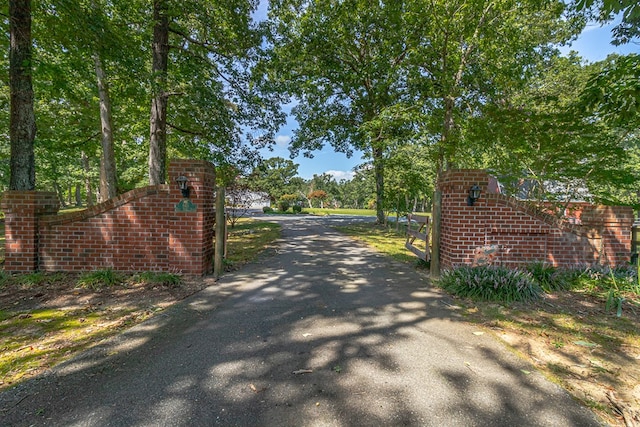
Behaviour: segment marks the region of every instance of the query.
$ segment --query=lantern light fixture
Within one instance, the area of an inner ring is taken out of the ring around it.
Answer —
[[[476,200],[478,200],[480,196],[481,188],[477,185],[473,185],[469,190],[469,194],[467,200],[467,205],[470,206],[474,206]]]
[[[188,198],[190,193],[190,191],[188,185],[188,178],[183,175],[182,175],[175,179],[181,191],[182,195],[184,198]]]

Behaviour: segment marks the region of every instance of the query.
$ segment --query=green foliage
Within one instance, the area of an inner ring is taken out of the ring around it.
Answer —
[[[118,193],[147,183],[147,158],[149,150],[149,107],[151,95],[158,89],[150,72],[153,22],[153,3],[137,0],[45,1],[34,2],[32,9],[35,106],[38,131],[35,147],[37,189],[57,191],[63,204],[76,204],[76,191],[80,202],[89,202],[89,191],[95,203],[99,182],[101,153],[99,105],[94,58],[99,58],[103,65],[112,106]],[[278,92],[270,89],[271,82],[257,66],[264,53],[262,46],[265,25],[258,25],[251,18],[259,3],[253,0],[233,0],[222,2],[165,0],[170,23],[169,58],[170,63],[165,90],[169,105],[167,120],[167,156],[197,158],[222,163],[238,163],[247,168],[255,163],[258,149],[273,143],[273,136],[284,120],[280,106],[286,102]],[[0,124],[0,155],[4,160],[0,162],[0,190],[8,185],[9,148],[8,143],[8,74],[0,73]],[[8,19],[1,19],[0,27],[7,36],[0,39],[0,69],[8,70]]]
[[[510,98],[502,104],[488,105],[483,108],[484,114],[474,121],[474,127],[466,136],[479,141],[493,141],[486,144],[481,156],[477,154],[470,157],[485,158],[485,165],[494,171],[506,187],[507,192],[529,199],[555,202],[561,205],[572,200],[592,200],[610,204],[623,202],[628,203],[636,190],[639,175],[636,163],[637,143],[632,133],[627,135],[603,120],[605,116],[599,112],[594,112],[581,97],[592,76],[602,70],[602,64],[584,65],[578,56],[557,57],[538,65],[538,73],[525,88],[511,92]],[[521,186],[524,179],[527,183],[526,187]]]
[[[302,206],[301,206],[298,204],[294,205],[293,205],[292,209],[294,213],[301,213],[302,211]]]
[[[273,208],[272,208],[269,206],[264,206],[262,209],[265,214],[269,213],[273,213],[274,212]]]
[[[286,200],[282,200],[281,198],[278,203],[279,209],[281,212],[285,212],[289,210],[290,206],[290,203]]]
[[[106,269],[104,270],[98,270],[82,274],[77,281],[77,286],[88,288],[95,290],[99,290],[103,288],[111,287],[122,284],[125,278],[120,274],[111,269]]]
[[[298,172],[298,165],[290,160],[279,157],[275,157],[265,160],[255,167],[251,174],[247,178],[248,185],[252,190],[267,193],[273,204],[285,195],[295,193],[294,179]]]
[[[589,79],[580,95],[581,106],[591,110],[607,122],[619,128],[630,129],[636,129],[640,124],[640,118],[638,113],[640,109],[640,54],[630,54],[625,56],[612,55],[600,63],[602,70],[593,74]]]
[[[509,303],[516,301],[527,301],[539,299],[543,295],[543,290],[530,273],[520,270],[497,266],[482,266],[476,267],[462,266],[443,273],[438,281],[438,285],[444,289],[456,295],[479,300]]]
[[[574,270],[572,288],[579,289],[594,293],[603,292],[607,292],[612,289],[616,289],[622,292],[629,292],[640,296],[640,289],[637,278],[637,272],[636,268],[624,267],[611,268],[607,266],[593,266]]]
[[[47,276],[42,272],[32,272],[34,273],[23,274],[16,276],[16,282],[20,285],[26,287],[31,287],[40,285],[47,280]]]
[[[575,284],[575,278],[581,274],[581,270],[571,269],[559,269],[542,262],[534,262],[525,266],[525,270],[531,274],[545,292],[549,293],[557,291],[568,290],[572,288]]]
[[[136,274],[131,277],[128,281],[132,283],[140,283],[146,285],[166,286],[167,287],[175,288],[180,286],[182,282],[182,277],[179,275],[170,273],[162,272],[142,272]]]
[[[612,44],[616,45],[620,45],[628,43],[640,36],[640,6],[636,0],[575,0],[577,9],[590,11],[595,14],[598,20],[602,25],[615,19],[618,15],[622,15],[620,23],[615,26],[612,32],[613,35]]]

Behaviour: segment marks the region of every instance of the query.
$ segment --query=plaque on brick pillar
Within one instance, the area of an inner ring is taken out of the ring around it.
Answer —
[[[178,212],[196,212],[197,210],[197,206],[189,199],[182,199],[175,207],[175,211]]]

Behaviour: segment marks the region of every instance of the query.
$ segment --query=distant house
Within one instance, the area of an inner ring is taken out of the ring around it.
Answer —
[[[260,210],[265,206],[270,206],[270,198],[265,192],[256,192],[245,189],[229,189],[226,193],[227,209],[234,209],[240,211],[245,210]]]

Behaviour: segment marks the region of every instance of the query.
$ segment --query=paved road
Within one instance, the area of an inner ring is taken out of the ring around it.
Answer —
[[[0,425],[147,426],[206,426],[210,425],[277,426],[599,426],[593,415],[515,356],[488,334],[475,335],[476,328],[465,324],[450,307],[446,296],[433,289],[411,267],[395,263],[326,227],[337,219],[283,219],[283,238],[275,252],[240,271],[223,277],[221,281],[116,339],[38,378],[0,395]]]

